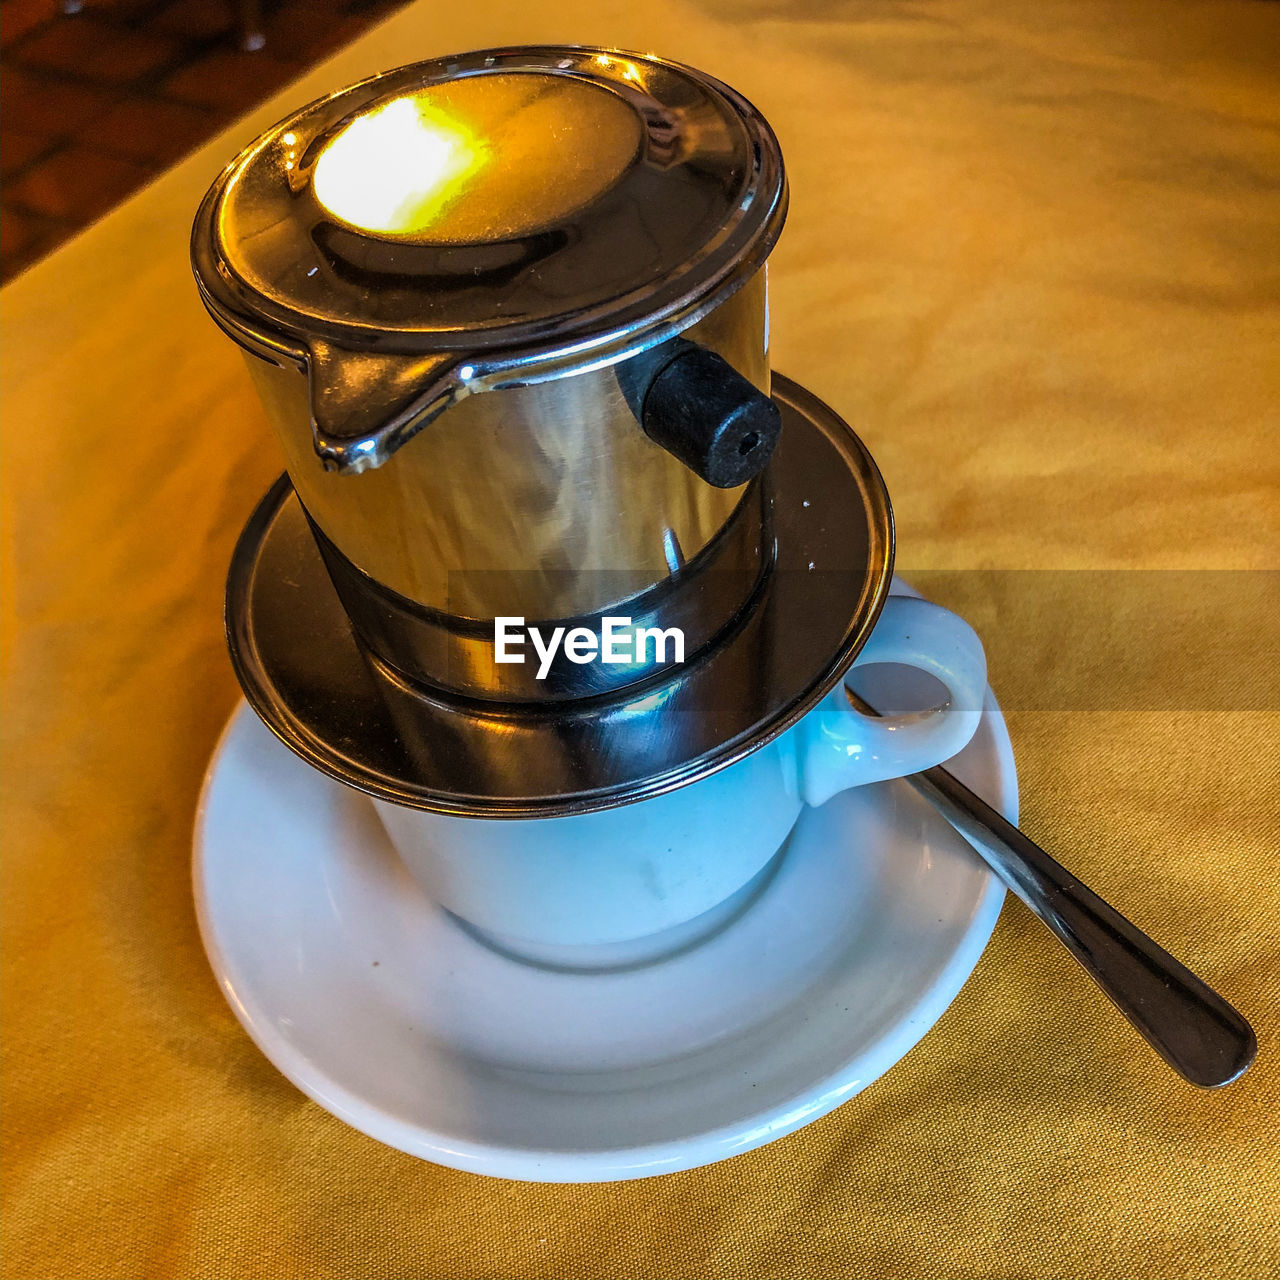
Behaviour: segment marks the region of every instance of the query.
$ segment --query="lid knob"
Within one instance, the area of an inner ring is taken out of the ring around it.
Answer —
[[[775,448],[781,431],[781,415],[774,402],[717,353],[680,339],[671,358],[657,370],[644,396],[640,422],[646,434],[708,483],[719,488],[732,488],[747,482],[763,470]]]

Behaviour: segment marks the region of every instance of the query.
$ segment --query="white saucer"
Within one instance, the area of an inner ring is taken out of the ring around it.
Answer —
[[[854,1096],[902,1058],[942,1014],[974,968],[999,916],[1004,890],[951,828],[900,781],[849,792],[802,816],[772,880],[750,908],[712,940],[648,968],[601,975],[548,971],[509,960],[487,949],[426,899],[398,862],[368,801],[299,761],[242,704],[222,737],[206,779],[196,828],[195,891],[204,944],[231,1008],[264,1053],[296,1085],[333,1114],[388,1145],[444,1165],[494,1176],[543,1181],[613,1181],[690,1168],[752,1149],[801,1127]],[[1016,821],[1017,784],[1009,737],[991,693],[977,737],[949,767]],[[874,667],[859,684],[873,692]]]

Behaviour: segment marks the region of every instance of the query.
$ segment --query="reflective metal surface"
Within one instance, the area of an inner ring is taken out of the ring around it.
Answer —
[[[313,103],[268,132],[222,173],[202,204],[193,231],[192,261],[207,307],[229,335],[268,361],[308,372],[314,449],[329,466],[352,473],[380,465],[441,411],[477,392],[537,382],[614,363],[680,333],[727,300],[762,265],[781,228],[787,201],[780,151],[769,127],[744,98],[706,74],[650,56],[565,45],[478,52],[397,69]]]
[[[627,617],[632,636],[637,628],[680,629],[684,651],[678,658],[674,646],[643,645],[643,654],[624,664],[574,663],[560,650],[544,673],[535,662],[501,663],[495,660],[493,618],[474,619],[414,604],[356,569],[312,521],[312,531],[336,591],[362,644],[407,682],[435,691],[482,699],[522,702],[595,696],[648,680],[714,643],[755,600],[775,565],[768,476],[753,480],[728,522],[696,558],[685,563],[673,538],[669,545],[671,576],[654,585],[650,571],[564,569],[560,584],[551,570],[537,570],[526,584],[517,571],[459,571],[450,576],[451,599],[592,599],[615,602],[592,613],[548,618],[530,614],[526,619],[545,635],[585,628],[603,651],[606,617]]]
[[[892,520],[883,481],[859,440],[829,408],[787,379],[777,378],[774,391],[786,425],[769,470],[775,543],[774,565],[757,600],[697,660],[624,693],[561,704],[501,705],[422,694],[361,648],[332,586],[301,508],[282,478],[248,524],[233,560],[227,595],[228,637],[237,674],[251,704],[282,741],[319,769],[355,788],[412,807],[485,817],[546,816],[606,808],[672,789],[727,766],[790,727],[830,689],[867,639],[887,593],[892,567]]]
[[[507,614],[552,618],[594,613],[613,602],[604,571],[633,573],[637,591],[667,579],[674,548],[681,562],[694,559],[730,519],[746,488],[723,489],[710,485],[644,433],[619,381],[617,366],[461,400],[383,466],[355,476],[326,472],[318,464],[311,444],[306,380],[296,369],[273,366],[250,355],[246,360],[282,445],[290,477],[310,516],[339,551],[362,572],[416,604],[464,618],[484,619]],[[760,273],[694,328],[687,336],[719,354],[764,392],[770,388],[765,333],[766,281]]]
[[[416,607],[468,624],[510,614],[546,620],[597,614],[618,601],[610,574],[627,577],[630,596],[664,590],[679,567],[697,559],[726,529],[774,445],[777,420],[770,403],[765,262],[784,221],[788,190],[776,138],[747,101],[708,75],[660,59],[600,49],[534,46],[437,59],[385,73],[305,107],[264,135],[224,171],[204,200],[193,227],[192,260],[204,301],[218,324],[241,345],[305,510],[337,555],[330,559]],[[708,613],[694,627],[706,634],[725,621]]]
[[[1193,1085],[1216,1088],[1236,1080],[1254,1060],[1257,1048],[1256,1035],[1246,1019],[1216,992],[1069,873],[1033,841],[940,765],[906,779],[954,826],[1013,893],[1053,932],[1101,989],[1171,1068]],[[849,690],[850,703],[862,714],[878,714],[866,701]]]
[[[431,83],[363,112],[332,134],[311,169],[311,186],[320,205],[339,222],[357,232],[405,244],[477,245],[511,241],[564,226],[604,195],[640,160],[645,140],[643,118],[626,99],[601,84],[574,76],[533,74],[526,68],[477,74]],[[229,202],[227,236],[235,238],[238,202]],[[260,277],[253,282],[260,288],[278,287],[273,279]],[[496,317],[485,315],[478,321],[492,325]]]

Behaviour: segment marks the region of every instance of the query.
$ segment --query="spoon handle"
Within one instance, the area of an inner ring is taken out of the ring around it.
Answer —
[[[1006,885],[1054,933],[1097,984],[1168,1065],[1195,1086],[1218,1087],[1236,1080],[1252,1062],[1258,1048],[1254,1031],[1241,1013],[1061,866],[1038,845],[940,765],[906,779],[968,841]],[[866,715],[876,712],[850,691],[852,705]]]

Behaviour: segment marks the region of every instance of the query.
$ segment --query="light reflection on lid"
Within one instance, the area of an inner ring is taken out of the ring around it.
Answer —
[[[317,161],[311,179],[316,200],[333,216],[357,229],[390,236],[415,236],[427,230],[462,178],[485,161],[485,150],[465,130],[417,96],[396,98],[356,118],[329,143]]]
[[[421,88],[380,102],[352,119],[323,146],[311,176],[313,193],[326,214],[373,238],[436,244],[482,244],[504,242],[562,224],[573,212],[597,201],[642,159],[643,128],[640,113],[616,93],[580,79],[534,74],[488,73]],[[289,172],[295,152],[286,150],[283,167]]]

